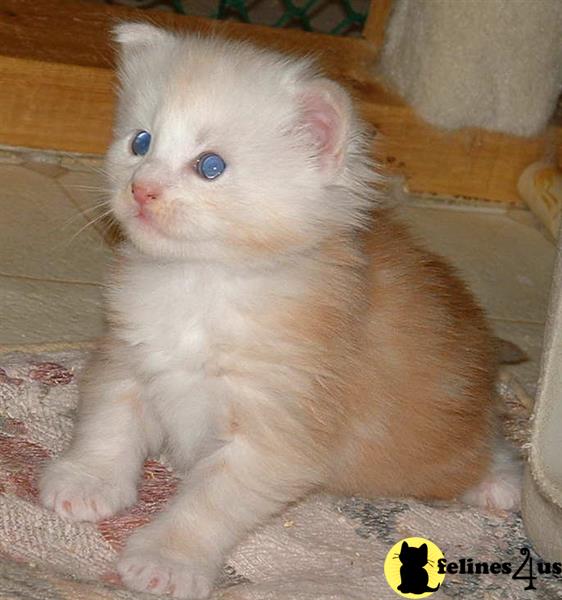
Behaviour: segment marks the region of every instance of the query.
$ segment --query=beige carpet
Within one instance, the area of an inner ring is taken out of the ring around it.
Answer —
[[[129,511],[95,525],[69,523],[38,505],[36,481],[44,462],[62,450],[70,437],[77,398],[76,382],[87,356],[83,349],[56,350],[40,353],[15,353],[0,355],[0,554],[0,599],[58,600],[155,598],[123,590],[114,571],[115,558],[128,534],[159,511],[173,492],[176,481],[172,472],[158,459],[147,460],[138,504]],[[518,513],[493,514],[457,504],[430,505],[408,500],[368,500],[325,496],[314,497],[291,508],[245,540],[229,559],[213,599],[267,600],[380,600],[398,598],[386,583],[383,572],[384,558],[394,543],[403,538],[414,536],[429,538],[440,547],[448,561],[470,556],[476,561],[508,561],[517,567],[522,561],[519,549],[528,545]],[[558,598],[562,585],[551,576],[540,576],[535,582],[538,593],[523,591],[528,582],[514,579],[509,575],[455,575],[448,575],[435,597],[481,599]],[[507,411],[507,428],[522,447],[526,439],[526,407],[517,385],[505,378],[497,387]]]

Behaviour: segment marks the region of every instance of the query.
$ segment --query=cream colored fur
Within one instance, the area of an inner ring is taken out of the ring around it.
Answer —
[[[291,59],[244,44],[173,34],[143,24],[119,26],[121,94],[114,141],[108,155],[113,210],[129,238],[111,275],[108,297],[108,334],[83,381],[80,412],[72,444],[62,458],[47,467],[40,484],[42,503],[68,518],[99,521],[135,502],[137,481],[144,458],[164,447],[184,481],[175,499],[159,517],[131,536],[117,567],[125,584],[134,589],[186,598],[206,598],[228,551],[247,533],[293,501],[319,489],[368,495],[410,495],[426,498],[456,498],[483,479],[488,469],[494,424],[492,389],[495,371],[494,347],[481,311],[450,268],[418,246],[388,212],[380,208],[365,144],[366,135],[343,88],[319,76],[308,61]],[[203,181],[194,168],[197,156],[206,151],[219,152],[228,165],[221,178]],[[141,128],[152,133],[152,145],[145,157],[134,156],[130,141]],[[132,185],[158,187],[157,199],[139,208]]]

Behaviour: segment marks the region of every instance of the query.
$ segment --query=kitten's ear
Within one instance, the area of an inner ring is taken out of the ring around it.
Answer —
[[[117,62],[119,80],[124,87],[142,71],[146,71],[147,59],[146,53],[165,46],[175,39],[174,34],[170,32],[147,23],[135,22],[122,22],[113,28],[113,39],[118,43]]]
[[[121,46],[122,50],[140,48],[144,46],[153,45],[165,40],[169,40],[172,34],[168,31],[147,23],[135,22],[121,22],[112,29],[113,39]]]
[[[409,549],[409,546],[407,542],[405,541],[403,541],[401,548],[401,552],[406,550]]]
[[[426,543],[424,543],[418,548],[424,553],[426,557],[428,553],[428,547]]]
[[[300,112],[300,125],[305,131],[315,154],[319,159],[322,167],[332,170],[337,170],[343,165],[348,138],[350,132],[352,117],[352,103],[347,93],[337,84],[329,79],[317,78],[304,85],[299,94]]]

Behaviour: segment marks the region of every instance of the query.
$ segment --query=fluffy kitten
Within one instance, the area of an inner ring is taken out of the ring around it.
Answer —
[[[494,431],[493,391],[496,363],[492,340],[480,308],[451,269],[439,258],[417,246],[389,212],[378,207],[363,129],[343,88],[319,75],[308,60],[295,60],[243,44],[169,33],[146,24],[119,25],[121,93],[114,140],[107,158],[113,192],[112,207],[129,239],[114,270],[108,299],[110,330],[83,382],[79,419],[70,449],[48,467],[40,483],[42,502],[64,517],[83,521],[104,519],[135,502],[137,482],[144,458],[165,447],[185,482],[166,510],[153,522],[132,535],[117,566],[123,580],[130,588],[188,598],[206,597],[226,555],[244,535],[292,501],[318,489],[343,494],[451,499],[468,493],[474,502],[509,508],[515,501],[517,476],[509,456],[502,462],[490,462]]]

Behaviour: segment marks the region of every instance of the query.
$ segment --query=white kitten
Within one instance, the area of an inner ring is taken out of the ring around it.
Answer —
[[[318,75],[308,61],[291,59],[244,44],[191,36],[179,36],[142,24],[119,25],[121,93],[114,141],[108,155],[113,210],[129,238],[114,271],[108,301],[110,331],[82,384],[79,419],[70,449],[46,469],[40,484],[42,503],[66,517],[81,520],[100,520],[134,503],[142,460],[165,445],[185,483],[167,509],[153,522],[132,535],[117,566],[124,582],[133,589],[193,599],[207,596],[225,556],[243,535],[289,503],[320,487],[338,493],[453,498],[476,484],[487,474],[494,423],[491,398],[495,369],[493,345],[480,309],[449,267],[417,246],[386,210],[374,210],[373,173],[368,163],[364,132],[343,89]]]

